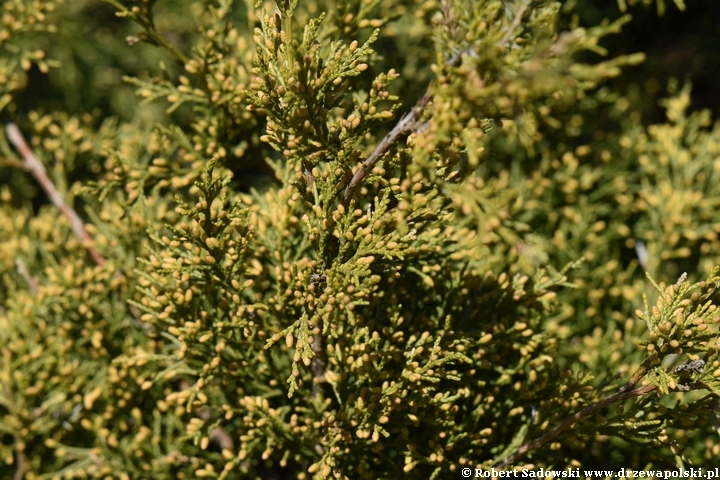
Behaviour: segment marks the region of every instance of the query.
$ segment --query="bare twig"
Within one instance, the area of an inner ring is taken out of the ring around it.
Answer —
[[[19,257],[15,259],[16,267],[18,271],[28,284],[31,293],[34,297],[36,295],[39,287],[39,280],[31,275],[23,261]]]
[[[426,126],[428,122],[422,120],[422,116],[425,109],[432,99],[431,89],[432,82],[424,95],[408,113],[404,115],[391,131],[378,143],[373,151],[365,160],[360,167],[355,173],[346,187],[344,193],[342,200],[342,204],[347,207],[357,187],[382,157],[399,141],[412,133],[420,131]],[[477,52],[472,48],[468,48],[459,52],[444,63],[448,66],[456,66],[462,61],[462,56],[466,54],[477,57]]]
[[[25,478],[25,474],[28,469],[27,461],[27,457],[23,449],[19,445],[16,448],[16,461],[17,467],[14,475],[12,480],[21,480]]]
[[[494,467],[504,467],[512,464],[532,450],[536,449],[549,442],[566,430],[570,428],[582,420],[592,415],[598,411],[614,403],[623,401],[629,398],[645,395],[656,390],[654,385],[645,386],[634,390],[632,388],[639,378],[633,377],[633,379],[617,392],[587,407],[564,420],[540,437],[522,446],[514,453],[495,464]]]
[[[325,370],[327,363],[327,357],[325,340],[322,333],[312,336],[312,344],[311,344],[314,355],[311,360],[310,368],[313,375],[312,398],[315,398],[318,393],[321,383],[326,381],[325,378]],[[320,320],[318,327],[322,331],[322,320]]]
[[[649,359],[646,358],[640,366],[635,372],[631,378],[624,386],[619,389],[618,393],[624,393],[629,391],[633,389],[638,382],[644,377],[648,370],[650,363]]]
[[[506,47],[515,31],[519,26],[523,18],[529,7],[525,5],[518,9],[516,14],[507,31],[501,40],[499,46]]]
[[[425,94],[416,104],[377,145],[373,151],[365,160],[353,176],[345,189],[341,203],[347,206],[358,186],[377,163],[394,145],[404,137],[420,130],[428,123],[421,118],[425,109],[432,99],[430,91],[432,83]],[[524,4],[517,12],[499,44],[502,48],[506,48],[513,35],[519,26],[529,7]],[[461,51],[452,57],[445,64],[449,66],[457,66],[465,54],[477,57],[477,53],[472,47]],[[557,50],[551,50],[550,55],[554,55],[566,47],[566,43],[575,38],[574,33],[570,35],[563,35],[556,46]],[[449,14],[449,4],[444,2],[443,6],[446,17]]]
[[[76,236],[87,250],[97,265],[103,265],[106,261],[93,246],[93,242],[82,221],[76,212],[70,207],[57,189],[48,175],[43,165],[37,158],[25,140],[19,129],[14,123],[11,122],[6,124],[6,134],[11,143],[15,146],[24,159],[23,166],[31,172],[51,200],[69,220],[72,228]]]
[[[355,173],[346,187],[342,201],[343,205],[347,206],[354,192],[357,187],[380,159],[403,137],[418,130],[425,123],[421,119],[422,114],[431,99],[431,95],[428,91],[417,103],[413,109],[404,116],[401,119],[396,125],[380,142]]]
[[[106,3],[112,6],[118,10],[118,15],[129,17],[145,29],[145,32],[151,40],[164,47],[174,55],[178,60],[184,64],[188,64],[189,58],[157,31],[151,16],[144,16],[136,13],[126,7],[116,0],[102,0]]]

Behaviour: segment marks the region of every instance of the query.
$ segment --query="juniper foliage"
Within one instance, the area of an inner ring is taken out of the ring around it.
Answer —
[[[720,452],[717,433],[719,299],[717,185],[720,128],[705,111],[688,114],[690,85],[669,84],[666,124],[642,125],[636,89],[616,90],[606,82],[644,59],[641,54],[608,57],[602,39],[620,31],[628,16],[585,29],[557,1],[389,1],[167,2],[106,0],[106,4],[11,0],[4,4],[0,41],[0,106],[29,138],[31,153],[11,131],[0,137],[0,346],[1,477],[13,478],[445,478],[467,468],[574,468],[608,462],[614,467],[642,469],[708,465]],[[95,51],[99,71],[121,64],[141,103],[87,80],[89,46],[72,51],[79,14],[120,31]],[[38,71],[61,90],[88,81],[87,97],[68,92],[60,107],[26,110],[24,90]],[[86,238],[63,212],[75,208],[82,218]],[[32,152],[49,176],[45,183],[32,168]],[[67,209],[43,200],[63,197]]]

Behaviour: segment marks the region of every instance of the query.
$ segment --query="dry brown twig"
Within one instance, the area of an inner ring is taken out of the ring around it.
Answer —
[[[395,126],[377,145],[373,151],[362,164],[352,177],[345,189],[342,201],[343,206],[348,205],[355,190],[365,177],[385,154],[403,137],[417,130],[426,122],[421,121],[422,114],[425,108],[431,100],[431,95],[428,91],[417,103],[413,109],[404,116],[401,119]]]
[[[28,144],[17,126],[13,122],[8,122],[5,129],[8,140],[12,143],[24,159],[23,163],[23,167],[31,172],[51,200],[69,220],[76,237],[80,240],[82,245],[86,248],[96,264],[103,265],[106,261],[94,247],[92,238],[86,229],[84,224],[78,214],[69,206],[48,175],[43,165],[37,158]]]
[[[18,446],[16,450],[16,462],[17,468],[15,473],[12,480],[22,480],[25,476],[29,469],[27,460],[27,456],[24,450]]]
[[[623,401],[632,397],[642,396],[654,391],[658,388],[653,385],[644,386],[637,389],[633,389],[647,371],[647,365],[643,363],[628,382],[616,392],[568,417],[544,434],[532,441],[523,445],[512,454],[497,462],[493,466],[497,468],[510,465],[514,463],[532,450],[539,448],[552,440],[582,420],[594,414],[600,410],[612,404]]]
[[[415,105],[376,146],[372,152],[365,160],[354,174],[345,189],[341,202],[346,208],[358,186],[377,163],[394,145],[404,137],[421,130],[428,122],[421,119],[425,109],[432,99],[431,89],[432,82],[423,96]],[[529,8],[526,4],[518,10],[506,33],[501,40],[499,45],[506,48]],[[471,48],[467,48],[449,59],[446,63],[449,66],[455,66],[460,63],[463,54],[467,54],[477,56],[477,52]],[[447,21],[451,23],[449,3],[444,3],[445,14]]]
[[[515,15],[511,24],[500,42],[500,46],[507,48],[511,38],[517,29],[519,27],[523,17],[529,8],[526,4],[519,9]]]
[[[17,257],[15,260],[17,270],[26,281],[31,293],[34,297],[38,292],[39,284],[39,280],[31,275],[28,270],[27,267],[21,258]]]

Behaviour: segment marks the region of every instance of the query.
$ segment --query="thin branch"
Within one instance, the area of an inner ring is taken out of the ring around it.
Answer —
[[[158,44],[163,46],[175,56],[178,60],[184,64],[188,63],[189,58],[185,55],[172,44],[161,34],[157,31],[152,20],[137,14],[127,8],[118,1],[116,0],[104,0],[102,1],[112,6],[118,10],[120,16],[129,17],[142,27],[150,38]]]
[[[414,132],[418,131],[427,123],[421,120],[422,114],[432,98],[430,91],[431,84],[424,95],[416,104],[409,113],[402,117],[392,130],[378,143],[373,151],[367,158],[355,173],[346,187],[344,193],[342,200],[342,204],[347,207],[354,193],[358,186],[377,163],[398,141]],[[442,7],[445,19],[448,23],[452,36],[453,22],[455,20],[450,18],[450,3],[444,1]],[[467,49],[449,60],[447,63],[451,65],[458,63],[461,58],[461,54],[472,49]]]
[[[12,480],[21,480],[25,478],[25,475],[28,469],[27,461],[27,457],[23,449],[21,449],[19,445],[16,448],[16,461],[17,467],[14,475]]]
[[[650,365],[650,359],[646,358],[641,365],[640,365],[631,378],[624,386],[619,389],[618,393],[624,393],[629,391],[633,389],[638,382],[644,377],[647,372]]]
[[[34,296],[37,294],[39,286],[39,280],[31,275],[23,261],[19,257],[15,259],[15,261],[17,270],[26,281],[30,289],[31,294]]]
[[[409,113],[404,116],[396,125],[377,145],[353,176],[345,189],[341,203],[347,207],[355,191],[359,185],[381,158],[402,138],[422,129],[427,123],[421,120],[423,112],[432,99],[431,90],[432,82],[426,92]],[[505,34],[498,45],[506,49],[513,35],[520,25],[524,16],[530,7],[525,5],[519,8]],[[547,54],[553,56],[563,52],[567,49],[567,44],[585,31],[581,29],[576,30],[562,35],[559,40]],[[475,57],[479,56],[473,47],[469,47],[456,54],[445,63],[449,66],[457,66],[465,54]],[[445,16],[449,15],[449,4],[445,1],[442,6]]]
[[[510,40],[515,31],[519,26],[521,22],[523,17],[528,10],[528,6],[524,4],[517,12],[507,31],[501,40],[499,45],[503,47],[507,47]]]
[[[320,333],[312,337],[312,343],[311,345],[314,355],[311,360],[310,369],[313,375],[312,393],[311,398],[315,398],[319,391],[321,383],[326,381],[325,378],[325,370],[327,363],[327,359],[326,344],[324,336]],[[317,327],[322,331],[322,319],[318,323]]]
[[[356,172],[346,187],[342,201],[343,206],[347,206],[354,192],[358,186],[375,165],[400,139],[420,129],[425,123],[421,119],[424,110],[432,98],[428,88],[428,92],[420,99],[412,110],[406,114],[386,136],[382,139]]]
[[[76,237],[80,240],[81,244],[86,248],[93,259],[99,265],[103,265],[106,261],[93,246],[93,242],[82,221],[76,212],[69,206],[48,175],[43,165],[37,158],[27,143],[19,129],[14,123],[11,122],[6,124],[6,136],[24,158],[23,166],[32,173],[50,199],[61,211],[69,220]]]
[[[504,467],[513,464],[519,459],[532,450],[536,449],[549,442],[566,430],[570,428],[582,420],[592,415],[598,411],[614,403],[626,400],[628,398],[645,395],[652,392],[657,389],[654,385],[650,385],[633,390],[624,390],[625,386],[616,393],[611,395],[565,419],[542,436],[520,447],[516,452],[495,464],[494,467]]]
[[[378,143],[373,151],[366,159],[360,167],[355,173],[346,187],[344,193],[341,203],[346,207],[349,203],[355,191],[359,185],[381,158],[398,142],[403,138],[415,132],[421,131],[428,122],[422,120],[422,116],[425,109],[432,99],[431,89],[434,84],[431,82],[425,94],[407,114],[403,116],[391,131]],[[462,56],[466,54],[477,57],[477,52],[471,47],[459,52],[445,62],[445,65],[452,67],[457,66],[462,60]]]

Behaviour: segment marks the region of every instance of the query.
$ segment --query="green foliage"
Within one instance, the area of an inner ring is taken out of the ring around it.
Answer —
[[[622,11],[627,11],[628,5],[633,6],[638,3],[640,3],[644,6],[647,7],[653,4],[656,4],[657,11],[659,15],[663,15],[665,11],[666,7],[665,0],[642,0],[638,2],[638,0],[618,0],[618,5]],[[674,5],[680,10],[685,10],[685,4],[684,0],[673,0]]]
[[[30,2],[12,1],[4,3],[3,8],[2,28],[0,32],[0,94],[0,110],[5,109],[12,100],[12,93],[24,87],[27,81],[25,72],[29,70],[34,62],[42,73],[47,73],[50,67],[57,64],[46,59],[46,53],[42,48],[42,42],[32,41],[34,36],[44,33],[53,33],[57,30],[53,23],[54,13],[61,2],[46,2],[36,1]]]
[[[628,16],[583,29],[555,1],[285,1],[240,5],[227,0],[203,3],[106,0],[108,5],[8,2],[0,36],[0,109],[16,119],[59,195],[80,213],[91,240],[75,238],[72,223],[47,201],[27,170],[30,161],[10,134],[0,137],[0,346],[1,478],[323,478],[447,478],[466,468],[534,466],[555,469],[594,467],[604,460],[616,468],[673,468],[679,465],[709,466],[720,450],[713,424],[720,383],[717,247],[717,165],[720,131],[707,111],[689,113],[690,87],[670,83],[666,124],[642,125],[635,87],[614,90],[607,81],[643,60],[642,54],[606,58],[603,39],[620,31]],[[56,64],[38,52],[42,46],[62,58],[57,70],[77,71],[48,78],[62,92],[95,76],[88,59],[137,58],[119,62],[141,101],[121,108],[123,94],[88,86],[96,110],[68,92],[59,109],[26,110],[25,73],[34,61],[41,74]],[[117,37],[90,53],[70,25],[78,17],[134,34]],[[45,33],[68,39],[67,47],[52,46]],[[669,287],[652,279],[678,279]],[[150,64],[154,74],[137,73]]]

